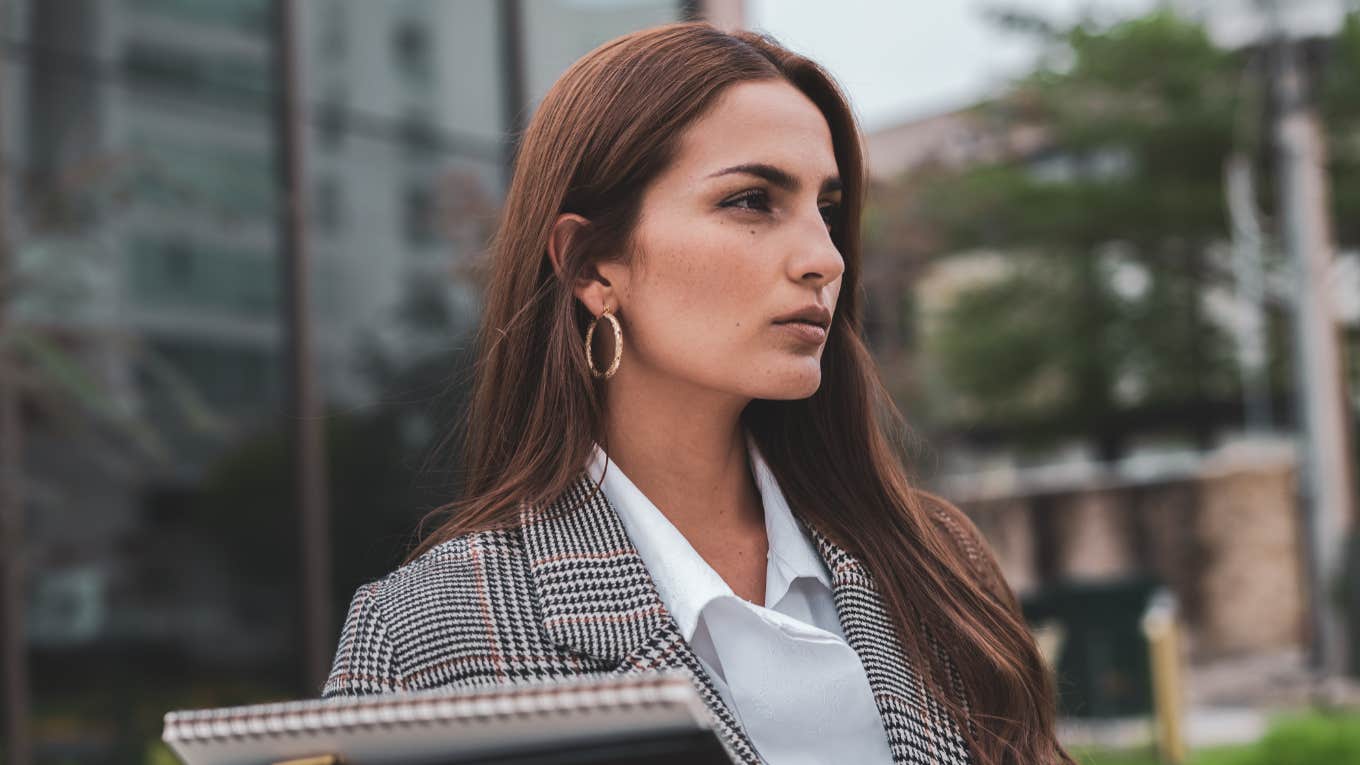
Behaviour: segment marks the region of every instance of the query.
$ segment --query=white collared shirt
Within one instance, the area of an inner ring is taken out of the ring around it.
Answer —
[[[660,597],[764,760],[772,765],[833,762],[892,763],[892,759],[881,720],[861,661],[845,640],[824,563],[794,517],[774,477],[748,433],[748,458],[762,499],[769,547],[764,606],[739,598],[664,515],[596,445],[588,469],[616,511],[656,585]]]

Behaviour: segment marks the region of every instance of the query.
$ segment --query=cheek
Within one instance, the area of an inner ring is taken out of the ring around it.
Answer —
[[[841,292],[844,282],[842,278],[837,278],[828,291],[828,304],[834,316],[839,308]]]
[[[770,278],[753,252],[753,239],[748,228],[729,224],[703,227],[670,227],[652,231],[643,243],[645,263],[636,274],[629,299],[646,340],[680,342],[691,351],[698,349],[718,350],[724,346],[745,343],[766,311],[764,300],[770,286]]]

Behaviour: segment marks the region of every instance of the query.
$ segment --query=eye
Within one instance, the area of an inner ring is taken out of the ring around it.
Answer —
[[[834,223],[839,215],[841,207],[840,203],[829,203],[818,206],[823,219],[829,229],[833,227]]]
[[[722,202],[720,206],[769,212],[769,195],[764,189],[752,189],[741,193]]]

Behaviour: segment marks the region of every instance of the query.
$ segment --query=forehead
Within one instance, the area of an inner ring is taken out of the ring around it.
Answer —
[[[738,83],[724,90],[708,111],[685,130],[681,137],[672,170],[693,180],[717,170],[744,163],[761,162],[774,165],[817,186],[823,178],[838,175],[830,129],[822,113],[810,99],[782,78]]]

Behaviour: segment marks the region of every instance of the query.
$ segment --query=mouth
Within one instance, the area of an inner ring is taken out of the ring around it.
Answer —
[[[797,319],[799,320],[792,320],[776,322],[774,323],[782,326],[793,325],[800,325],[819,329],[826,330],[827,326],[819,322]]]
[[[780,325],[800,324],[819,328],[824,331],[829,329],[832,317],[829,308],[816,304],[811,304],[773,319],[774,323]]]
[[[820,345],[825,342],[828,333],[827,328],[816,322],[804,320],[790,320],[773,323],[783,332],[799,342],[811,345]]]

